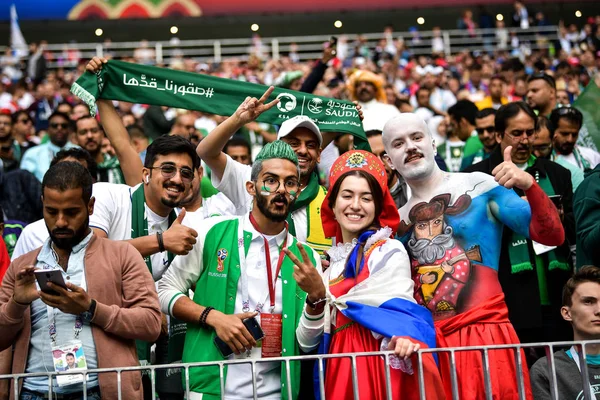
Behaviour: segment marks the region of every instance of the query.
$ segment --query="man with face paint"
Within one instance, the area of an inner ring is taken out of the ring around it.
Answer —
[[[503,294],[498,278],[498,270],[502,233],[504,225],[524,236],[548,245],[561,245],[565,237],[556,208],[536,183],[532,176],[521,170],[511,160],[509,147],[504,155],[504,162],[493,171],[493,177],[482,173],[445,173],[438,168],[434,160],[435,147],[425,122],[412,114],[404,114],[387,122],[383,131],[384,146],[392,167],[402,175],[411,189],[412,195],[407,204],[400,209],[401,225],[398,233],[406,245],[412,262],[414,280],[419,291],[415,296],[432,312],[438,333],[438,346],[443,347],[520,343],[509,320]],[[489,363],[492,382],[502,382],[493,386],[493,397],[505,399],[517,399],[516,368],[513,351],[495,351],[490,353]],[[483,371],[481,356],[478,352],[461,352],[456,354],[456,367],[460,397],[466,399],[486,397],[483,375],[474,375],[474,371]],[[449,359],[446,355],[440,355],[443,378],[447,386],[447,397],[452,397]],[[525,190],[529,204],[512,191],[512,186]],[[525,369],[524,381],[530,396],[528,373]]]
[[[309,259],[320,269],[320,258],[316,252],[290,234],[286,220],[296,198],[300,185],[297,156],[291,146],[280,139],[266,145],[257,156],[252,168],[250,179],[246,183],[246,190],[253,200],[252,211],[240,217],[212,218],[195,227],[199,232],[198,241],[188,255],[176,258],[158,284],[159,295],[163,312],[188,323],[182,362],[220,361],[224,359],[261,359],[272,357],[299,355],[299,349],[295,333],[307,296],[295,282],[294,263],[283,251],[286,247],[298,258]],[[252,397],[253,372],[249,364],[229,365],[226,372],[224,393],[220,392],[219,367],[198,368],[190,371],[190,388],[193,399],[200,396],[245,399]],[[286,389],[286,371],[279,362],[256,364],[254,373],[258,383],[257,392],[258,398],[280,398]],[[242,321],[256,317],[266,335],[260,347]],[[296,399],[299,391],[300,371],[299,365],[290,365],[292,398]],[[223,356],[212,342],[218,336],[236,356]],[[193,300],[186,295],[192,286],[196,288]],[[320,278],[315,270],[316,283]],[[311,302],[322,300],[309,298]]]
[[[321,253],[331,247],[331,240],[325,237],[321,223],[320,208],[326,194],[326,189],[319,185],[317,166],[321,159],[321,151],[324,139],[317,125],[307,116],[296,116],[285,121],[280,127],[277,137],[291,146],[298,158],[300,174],[300,188],[296,194],[297,198],[287,218],[290,232],[300,240],[304,241]],[[245,184],[250,178],[252,168],[235,161],[223,151],[229,139],[243,126],[257,119],[259,115],[277,104],[279,100],[264,104],[274,90],[271,86],[255,104],[249,96],[238,108],[235,113],[214,129],[197,147],[198,154],[211,170],[211,177],[214,187],[224,194],[237,206],[250,206],[254,199],[246,192]]]

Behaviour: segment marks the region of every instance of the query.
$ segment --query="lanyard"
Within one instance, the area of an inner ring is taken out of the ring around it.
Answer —
[[[49,335],[53,346],[57,346],[56,336],[57,338],[57,333],[55,315],[56,309],[52,307],[47,305],[47,316],[49,323]],[[81,314],[80,314],[75,317],[75,322],[73,330],[74,332],[74,339],[77,340],[79,335],[82,330],[83,326],[83,320]],[[87,284],[85,276],[85,269],[82,273],[82,279],[80,283],[80,287],[85,291],[87,288]],[[42,268],[45,270],[61,270],[63,269],[57,266],[53,267],[45,263],[42,263]],[[53,249],[51,249],[53,255],[56,261],[58,257]]]
[[[286,225],[286,232],[284,241],[282,245],[277,264],[275,276],[273,279],[271,264],[270,253],[268,240],[261,234],[263,236],[265,252],[265,263],[267,271],[268,291],[268,295],[270,302],[270,312],[272,313],[275,308],[275,302],[276,296],[275,291],[277,278],[280,272],[282,263],[285,256],[284,250],[286,249],[287,243],[287,222]],[[239,229],[239,242],[238,240],[240,258],[240,262],[242,269],[241,273],[242,283],[242,293],[243,311],[247,313],[250,309],[248,289],[248,284],[245,257],[246,249],[244,245],[244,235],[241,222],[240,220]],[[250,221],[254,228],[256,230],[260,233],[259,227],[251,213],[250,216]],[[259,302],[256,307],[256,311],[262,312],[263,304]]]

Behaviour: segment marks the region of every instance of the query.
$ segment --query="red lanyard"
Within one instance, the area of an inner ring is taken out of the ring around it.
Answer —
[[[279,256],[275,275],[275,279],[273,279],[271,266],[270,251],[268,241],[264,236],[260,230],[258,225],[255,219],[250,212],[249,218],[252,225],[256,231],[260,233],[263,238],[265,251],[267,274],[268,284],[270,303],[270,307],[271,313],[275,306],[275,289],[277,277],[278,277],[285,254],[284,250],[286,249],[287,241],[287,229],[288,231],[287,221],[285,224],[285,236],[284,240]]]

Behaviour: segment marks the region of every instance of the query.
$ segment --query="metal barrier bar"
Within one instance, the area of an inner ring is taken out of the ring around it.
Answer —
[[[256,376],[257,364],[268,362],[281,362],[285,372],[285,390],[291,399],[292,393],[291,363],[306,360],[318,360],[319,391],[325,399],[325,363],[327,359],[351,358],[352,388],[355,399],[360,397],[360,388],[357,367],[357,357],[381,357],[385,364],[385,385],[388,400],[393,398],[390,356],[394,353],[387,351],[383,352],[374,352],[304,356],[282,357],[263,359],[246,359],[206,362],[169,364],[165,365],[152,365],[112,368],[103,368],[81,371],[45,372],[0,375],[0,380],[12,379],[14,396],[18,399],[19,385],[26,378],[43,377],[48,380],[48,394],[53,395],[53,381],[57,376],[68,375],[84,375],[82,386],[84,393],[83,398],[87,398],[87,378],[90,374],[117,373],[117,382],[118,398],[123,399],[123,373],[150,371],[150,376],[153,395],[156,395],[156,371],[167,369],[184,369],[186,398],[190,396],[190,368],[219,367],[219,376],[221,393],[225,393],[225,366],[251,363],[253,397],[258,398],[257,380]],[[492,399],[492,380],[490,364],[490,351],[513,351],[515,359],[519,399],[525,399],[527,384],[524,380],[523,349],[541,347],[545,349],[548,359],[549,385],[553,399],[558,400],[558,389],[554,359],[554,347],[562,347],[579,346],[578,357],[582,377],[584,398],[592,400],[594,393],[590,386],[589,371],[587,367],[586,346],[600,343],[599,341],[542,343],[442,348],[420,349],[416,355],[420,399],[427,399],[423,358],[426,353],[437,353],[449,357],[452,389],[452,399],[459,399],[456,353],[467,351],[480,353],[483,365],[483,377],[486,399]]]
[[[454,351],[450,351],[450,368],[451,380],[452,396],[453,400],[459,400],[458,384],[458,380],[456,366],[456,356]]]
[[[482,360],[484,372],[484,383],[486,395],[486,400],[493,400],[492,391],[491,374],[490,376],[489,358],[488,349],[484,348],[482,351]]]

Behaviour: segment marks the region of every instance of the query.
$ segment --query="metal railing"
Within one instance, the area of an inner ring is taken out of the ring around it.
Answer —
[[[247,359],[207,362],[113,368],[106,368],[69,372],[58,372],[0,375],[0,381],[8,379],[12,380],[12,391],[17,400],[19,396],[19,382],[25,378],[44,377],[48,378],[48,388],[49,398],[52,398],[52,379],[61,375],[83,375],[82,391],[83,399],[87,399],[87,374],[117,373],[118,400],[123,400],[122,385],[122,375],[127,372],[142,371],[149,374],[151,380],[152,398],[156,397],[156,372],[167,369],[171,370],[178,369],[183,370],[186,399],[190,394],[190,369],[201,367],[219,367],[221,394],[225,394],[225,367],[231,365],[250,364],[252,375],[252,398],[258,400],[256,370],[257,364],[266,363],[281,362],[286,372],[286,381],[285,388],[288,398],[292,399],[290,363],[306,360],[316,360],[318,366],[319,388],[321,399],[325,399],[325,360],[336,358],[350,358],[352,373],[352,389],[355,400],[359,400],[359,377],[357,373],[357,359],[363,357],[383,357],[385,366],[385,376],[386,398],[392,400],[391,368],[390,361],[393,352],[366,352],[364,353],[334,354],[310,356],[301,356],[260,359]],[[448,354],[450,367],[450,376],[453,400],[459,400],[459,385],[456,364],[456,353],[465,352],[480,352],[483,368],[483,378],[486,400],[492,400],[492,380],[490,370],[490,352],[511,350],[514,354],[516,370],[515,375],[520,400],[526,400],[526,386],[524,374],[525,364],[520,350],[535,348],[543,348],[546,352],[550,392],[553,400],[560,400],[554,353],[556,348],[578,346],[578,353],[584,400],[594,400],[595,396],[589,380],[586,351],[587,346],[600,344],[600,340],[595,341],[538,343],[512,345],[497,345],[464,347],[421,349],[416,353],[420,400],[427,400],[423,364],[423,355],[429,353]],[[470,375],[470,379],[481,379]],[[476,371],[462,371],[470,374]]]
[[[201,62],[219,62],[231,58],[247,60],[249,54],[259,52],[266,58],[279,59],[281,55],[288,54],[295,43],[299,61],[313,60],[321,57],[324,43],[330,39],[330,35],[315,35],[313,36],[299,36],[263,38],[258,42],[250,38],[211,40],[177,40],[149,42],[147,49],[153,55],[146,60],[148,64],[168,65],[180,58],[192,59]],[[431,55],[434,37],[443,42],[443,48],[446,55],[467,51],[491,52],[495,50],[511,50],[511,37],[515,35],[521,45],[530,50],[548,49],[558,38],[558,26],[545,26],[526,29],[515,28],[491,29],[477,29],[471,34],[465,30],[444,30],[440,32],[429,31],[417,32],[395,32],[390,37],[403,40],[408,51],[415,55]],[[97,55],[111,54],[115,58],[133,57],[136,49],[140,48],[140,42],[117,42],[107,45],[100,43],[85,43],[51,44],[47,47],[49,58],[48,66],[52,69],[61,67],[72,68],[77,66],[79,60],[87,60]],[[345,41],[349,52],[353,52],[355,43],[360,37],[365,41],[360,44],[373,52],[380,40],[386,39],[383,32],[375,33],[341,35],[338,47]],[[5,47],[0,47],[0,52],[4,51]]]

